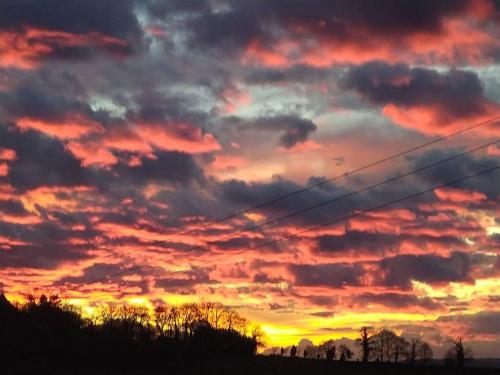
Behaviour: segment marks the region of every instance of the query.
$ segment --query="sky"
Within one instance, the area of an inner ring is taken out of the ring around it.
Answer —
[[[403,335],[420,336],[430,343],[439,357],[451,338],[461,335],[479,357],[500,357],[500,172],[491,169],[498,167],[500,123],[491,121],[459,134],[447,136],[500,115],[500,2],[493,0],[263,1],[207,0],[0,0],[0,290],[16,301],[31,293],[54,292],[89,312],[101,303],[178,303],[207,300],[224,302],[261,325],[269,345],[289,345],[305,338],[317,343],[330,338],[356,338],[360,326],[388,327]],[[399,153],[403,154],[357,172],[353,170]],[[290,197],[250,210],[245,209],[293,193]],[[429,143],[411,152],[401,152]]]

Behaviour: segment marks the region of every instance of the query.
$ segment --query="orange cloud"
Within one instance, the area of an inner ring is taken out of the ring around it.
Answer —
[[[495,156],[500,156],[500,147],[499,147],[496,145],[492,145],[488,147],[487,151],[488,155]]]
[[[44,133],[59,139],[76,139],[89,134],[103,131],[102,126],[97,122],[89,119],[78,113],[74,113],[70,114],[67,114],[63,119],[54,121],[37,119],[28,117],[22,117],[17,119],[16,122],[17,126],[24,130],[29,129],[33,129]]]
[[[42,59],[49,56],[60,49],[75,47],[87,46],[100,49],[113,50],[119,51],[128,48],[128,44],[126,41],[97,32],[81,34],[77,34],[55,30],[50,30],[27,27],[20,31],[4,31],[0,32],[0,67],[8,68],[29,69],[33,69],[37,67]]]
[[[0,183],[0,200],[9,200],[15,198],[15,189],[11,186],[7,184],[4,184]]]
[[[153,151],[153,149],[149,143],[144,139],[140,135],[135,129],[131,128],[125,128],[127,129],[111,130],[103,135],[100,141],[100,144],[105,147],[119,150],[133,152],[141,154],[151,154]]]
[[[484,193],[473,191],[449,187],[443,187],[435,190],[434,193],[440,200],[445,201],[464,203],[465,202],[477,202],[486,200],[487,198]]]
[[[0,148],[0,160],[7,161],[12,161],[16,160],[17,156],[16,151],[11,149],[5,148]]]
[[[382,111],[384,115],[388,117],[395,123],[401,126],[420,131],[429,134],[446,134],[452,129],[459,129],[471,125],[471,123],[477,123],[489,120],[500,112],[500,106],[493,103],[486,102],[483,107],[484,111],[481,115],[465,117],[458,117],[444,114],[444,111],[438,106],[422,105],[404,106],[398,106],[392,103],[385,105]],[[482,128],[481,131],[490,134],[500,134],[498,127],[492,126]]]
[[[68,143],[67,147],[78,159],[82,160],[82,166],[100,166],[107,167],[117,163],[118,159],[110,150],[115,150],[132,152],[148,158],[155,158],[153,152],[155,148],[168,151],[178,151],[192,154],[218,151],[221,147],[213,135],[209,133],[202,133],[201,128],[185,123],[173,124],[149,123],[140,123],[135,126],[121,129],[106,130],[99,128],[99,134],[95,139],[87,141],[73,141]],[[131,166],[139,166],[141,162],[139,155],[135,155],[126,162]],[[77,130],[83,130],[88,128],[67,128],[67,139],[72,134],[76,138]],[[86,132],[79,135],[90,134]]]
[[[500,41],[491,34],[476,27],[478,19],[484,18],[485,11],[479,12],[478,7],[471,18],[452,19],[444,20],[440,32],[429,32],[423,31],[401,36],[374,35],[372,30],[364,29],[361,24],[349,30],[349,35],[342,39],[335,35],[311,34],[306,29],[299,27],[295,29],[297,36],[293,38],[279,40],[269,45],[264,45],[260,40],[254,40],[247,45],[239,61],[245,65],[260,65],[268,67],[288,67],[298,64],[303,64],[319,68],[328,67],[332,65],[351,64],[361,64],[376,60],[383,60],[388,62],[403,61],[408,63],[427,64],[460,64],[465,63],[475,65],[494,63],[493,57],[488,56],[489,51],[500,47]],[[490,5],[480,9],[491,9]]]
[[[165,124],[163,123],[139,123],[137,130],[138,135],[144,140],[160,149],[171,151],[180,151],[195,154],[216,151],[221,149],[220,145],[212,134],[208,133],[202,133],[201,129],[190,124],[186,123]]]
[[[108,149],[102,147],[97,143],[93,143],[89,142],[85,143],[76,142],[72,141],[67,144],[66,147],[75,157],[81,160],[82,166],[87,167],[93,165],[101,166],[105,167],[113,165],[118,162],[118,158],[113,155]]]
[[[8,167],[7,163],[0,163],[0,177],[4,177],[8,175],[9,171],[9,165]]]

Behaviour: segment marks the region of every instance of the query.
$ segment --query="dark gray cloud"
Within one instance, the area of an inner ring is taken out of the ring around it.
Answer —
[[[435,255],[399,255],[394,257],[383,259],[378,265],[382,276],[378,283],[385,286],[394,286],[402,288],[411,288],[411,281],[414,280],[431,284],[435,284],[453,282],[464,282],[471,281],[471,258],[465,253],[455,252],[449,257],[443,257]]]
[[[374,252],[381,251],[388,251],[397,247],[400,242],[399,236],[381,233],[374,233],[359,231],[347,231],[344,235],[336,236],[321,236],[318,240],[318,250],[333,253],[344,253],[347,251],[354,249],[359,252],[369,250]]]
[[[15,187],[22,190],[35,188],[41,186],[65,186],[86,185],[90,178],[90,172],[82,168],[79,161],[70,153],[65,148],[60,142],[33,131],[20,132],[18,129],[4,125],[0,125],[0,147],[10,148],[16,151],[18,157],[10,165],[10,171],[6,179]]]
[[[166,291],[171,292],[178,292],[183,290],[187,291],[192,289],[195,285],[202,284],[209,284],[217,282],[210,278],[210,269],[206,268],[195,268],[189,271],[178,272],[172,273],[165,277],[156,280],[155,285],[157,287],[162,288]]]
[[[226,7],[215,12],[207,12],[206,2],[197,2],[195,7],[190,1],[189,6],[181,5],[181,11],[188,11],[191,15],[188,26],[193,45],[219,48],[230,52],[244,47],[254,40],[270,43],[285,34],[300,36],[298,29],[303,30],[310,36],[365,43],[361,38],[362,35],[393,37],[397,35],[401,37],[415,33],[441,33],[442,22],[445,17],[465,12],[468,1],[418,1],[420,2],[387,0],[374,4],[360,0],[351,2],[314,0],[309,2],[307,8],[298,0],[283,2],[254,2],[228,1]]]
[[[171,152],[155,151],[155,159],[144,158],[141,165],[136,167],[131,167],[125,164],[118,164],[113,167],[112,171],[118,174],[115,182],[111,178],[111,183],[123,184],[126,181],[134,186],[141,185],[154,181],[159,181],[168,182],[174,185],[183,185],[195,181],[203,183],[205,177],[202,170],[198,165],[190,154],[179,152]]]
[[[0,234],[9,238],[20,241],[21,243],[9,246],[9,251],[0,251],[0,268],[12,267],[15,268],[34,268],[51,269],[56,268],[62,263],[66,261],[75,261],[91,257],[88,251],[91,247],[92,239],[96,236],[96,232],[91,230],[78,231],[74,231],[62,228],[60,224],[55,222],[43,222],[39,224],[30,225],[14,224],[0,221]],[[83,244],[75,245],[70,243],[71,239],[79,240]]]
[[[253,278],[253,282],[258,283],[269,283],[276,284],[284,281],[282,278],[278,277],[271,277],[268,275],[264,273],[256,273]]]
[[[280,134],[279,143],[282,146],[286,148],[290,148],[307,140],[312,132],[316,131],[317,127],[311,120],[306,119],[293,115],[278,115],[280,116],[265,117],[261,117],[250,119],[245,119],[234,117],[232,117],[225,119],[225,126],[231,128],[237,127],[239,131],[246,132],[250,131],[265,134],[265,135],[275,133]]]
[[[253,242],[251,239],[244,237],[236,237],[234,238],[230,238],[226,240],[216,241],[210,241],[209,244],[211,245],[215,245],[218,249],[225,250],[240,250],[251,247]]]
[[[393,251],[398,251],[404,243],[412,243],[417,247],[423,247],[432,246],[432,244],[437,244],[454,248],[464,247],[465,243],[462,239],[456,237],[444,235],[438,238],[434,236],[404,234],[382,233],[377,232],[355,231],[348,230],[345,234],[333,236],[334,235],[319,236],[318,243],[317,251],[334,254],[345,254],[350,251],[355,251],[358,255],[364,252],[371,253],[383,253]],[[414,229],[418,226],[412,225],[410,230]],[[421,225],[425,228],[425,223]],[[433,228],[440,224],[436,224]]]
[[[85,284],[91,282],[95,282],[96,280],[100,280],[104,277],[118,273],[123,271],[126,269],[120,264],[111,264],[97,263],[93,265],[84,269],[82,276],[71,276],[62,278],[56,283],[59,284],[71,283],[78,284]]]
[[[375,263],[377,270],[373,274],[375,278],[371,285],[397,287],[403,289],[411,289],[411,281],[414,280],[431,284],[454,282],[471,282],[472,261],[466,253],[455,252],[449,257],[443,257],[435,255],[400,255],[383,259]],[[368,263],[357,262],[352,264],[346,263],[335,263],[314,265],[304,264],[290,265],[289,269],[295,280],[295,285],[302,286],[323,286],[335,288],[341,288],[345,286],[359,286],[367,283],[362,277],[368,272],[374,272],[367,269]]]
[[[283,69],[275,68],[254,68],[249,71],[245,78],[245,82],[249,84],[264,85],[268,84],[271,85],[288,85],[291,83],[297,82],[304,83],[323,82],[329,78],[335,77],[341,73],[333,68],[325,69],[315,68],[305,65],[295,65],[291,67]]]
[[[8,91],[0,92],[0,113],[5,119],[9,118],[14,122],[16,118],[23,117],[27,117],[39,120],[52,121],[60,121],[64,120],[64,116],[69,114],[78,115],[91,120],[99,120],[98,114],[93,111],[88,103],[84,90],[76,76],[67,74],[63,74],[63,76],[56,80],[46,77],[35,75],[31,75],[27,77],[23,77],[15,88]]]
[[[112,0],[108,1],[90,0],[76,0],[66,4],[56,0],[26,0],[20,1],[4,0],[0,5],[0,30],[15,33],[18,41],[7,45],[15,54],[19,50],[32,47],[33,54],[25,53],[26,63],[36,63],[50,59],[76,61],[86,60],[95,56],[97,51],[105,51],[109,54],[119,56],[129,55],[133,51],[139,49],[142,43],[142,31],[134,11],[135,0]]]
[[[336,288],[341,288],[345,286],[357,286],[361,285],[361,278],[364,274],[364,270],[360,265],[344,263],[337,263],[333,264],[324,264],[318,265],[298,264],[290,265],[289,269],[295,279],[295,285],[300,286],[324,286]]]
[[[498,165],[498,161],[493,157],[484,156],[478,157],[470,155],[459,158],[440,164],[434,167],[419,173],[419,179],[431,184],[436,185],[442,184],[492,168]],[[498,195],[498,191],[495,187],[500,183],[500,174],[498,170],[465,181],[455,185],[453,187],[470,189],[482,192],[492,199],[496,199]],[[439,149],[434,149],[416,157],[408,158],[417,169],[424,166],[440,160],[448,158],[464,151],[460,150],[448,149],[443,150]]]
[[[57,0],[4,0],[0,5],[0,30],[18,29],[25,26],[51,30],[58,30],[78,34],[83,33],[98,32],[122,38],[136,37],[142,33],[137,19],[133,12],[134,0],[110,0],[106,1],[92,0],[75,0],[63,3]]]
[[[500,311],[484,311],[474,314],[465,315],[445,316],[438,318],[438,321],[447,322],[456,322],[465,325],[468,334],[477,335],[496,335],[500,334]]]
[[[363,97],[375,104],[382,105],[392,103],[398,106],[405,107],[420,106],[438,108],[441,121],[445,123],[456,118],[472,118],[487,113],[487,106],[490,102],[485,96],[482,84],[476,73],[471,71],[452,69],[446,72],[440,72],[436,70],[423,68],[411,68],[405,64],[398,64],[392,65],[385,62],[373,62],[350,68],[341,82],[345,88],[354,89]]]
[[[365,293],[354,296],[351,300],[351,302],[360,306],[366,306],[370,304],[378,304],[397,309],[412,307],[421,307],[428,310],[436,310],[443,306],[439,302],[428,297],[420,298],[416,296],[408,294],[392,293],[388,293],[382,293],[378,294],[372,293]]]
[[[6,214],[7,215],[22,216],[26,216],[30,213],[24,208],[24,206],[21,201],[9,199],[9,200],[0,201],[0,213]]]

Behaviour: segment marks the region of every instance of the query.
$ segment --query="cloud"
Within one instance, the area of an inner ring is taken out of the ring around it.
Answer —
[[[93,231],[73,231],[62,228],[59,224],[46,222],[27,226],[19,224],[0,222],[0,233],[12,239],[16,240],[23,239],[18,243],[14,242],[7,251],[0,251],[0,268],[28,268],[55,269],[65,262],[75,261],[87,259],[91,256],[89,250],[93,248],[90,240],[97,234]],[[82,240],[77,243],[76,239]]]
[[[267,136],[274,133],[280,135],[278,142],[284,148],[289,149],[298,144],[303,143],[308,140],[310,134],[317,130],[317,126],[310,120],[293,115],[278,115],[280,116],[260,117],[249,119],[244,119],[236,117],[230,117],[226,119],[224,126],[230,129],[236,127],[240,132],[249,134],[254,138],[259,138],[266,135],[262,141],[266,141]]]
[[[384,325],[432,329],[422,316],[461,315],[495,311],[495,283],[499,273],[497,220],[499,175],[495,172],[372,212],[359,211],[495,166],[495,149],[479,152],[370,190],[239,235],[239,231],[343,195],[373,183],[462,152],[465,145],[496,133],[493,125],[407,156],[355,173],[346,172],[426,141],[429,135],[446,133],[499,111],[495,62],[499,59],[498,6],[489,0],[429,1],[354,1],[268,2],[173,0],[74,0],[65,5],[56,0],[4,0],[0,6],[0,276],[4,290],[18,299],[32,286],[66,290],[70,297],[92,306],[97,300],[126,301],[141,294],[145,301],[212,299],[243,309],[248,317],[276,330],[280,346],[297,339],[288,328],[295,326],[317,344],[329,334],[353,334],[358,328],[349,323],[327,331],[334,310],[337,322],[356,320],[361,325],[373,325],[372,316],[380,316]],[[440,340],[455,327],[474,327],[476,340],[490,340],[491,317],[478,317],[464,323],[433,321],[432,342]],[[266,246],[259,245],[353,213],[351,218]],[[212,221],[271,199],[275,202],[220,223]],[[89,287],[88,281],[128,269],[126,274]],[[277,201],[280,197],[336,176],[341,178]],[[156,265],[152,270],[143,269],[145,262]],[[201,244],[194,252],[185,250]]]
[[[438,319],[438,322],[453,322],[459,324],[465,329],[467,334],[472,335],[487,335],[496,337],[500,332],[500,311],[481,311],[474,314],[467,314],[452,316],[445,316]]]
[[[124,40],[108,36],[101,33],[94,32],[83,34],[74,34],[66,32],[50,30],[29,28],[26,28],[21,31],[14,32],[10,31],[0,31],[0,46],[4,47],[0,53],[0,67],[24,69],[34,69],[44,60],[49,58],[68,59],[85,59],[91,57],[95,50],[101,50],[119,55],[123,55],[128,54],[130,48],[127,42]]]
[[[388,251],[398,246],[402,240],[400,236],[382,233],[373,233],[361,231],[349,231],[344,234],[333,236],[335,235],[320,236],[318,240],[318,250],[320,251],[343,254],[350,250],[354,250],[359,253],[363,252],[365,250],[376,252]]]
[[[404,289],[411,287],[411,281],[414,280],[431,284],[435,284],[453,282],[466,282],[471,281],[471,261],[469,256],[464,253],[455,252],[449,257],[443,257],[432,255],[400,255],[393,257],[384,259],[377,265],[381,273],[380,284],[387,286],[396,286]]]
[[[434,167],[419,173],[419,178],[423,181],[434,185],[447,183],[461,177],[465,177],[497,166],[497,162],[494,157],[488,156],[476,156],[468,155],[445,163],[440,164]],[[482,201],[484,196],[489,199],[495,199],[498,194],[492,187],[499,183],[500,176],[498,172],[494,171],[466,181],[452,187],[466,191],[471,191],[475,192],[476,200]],[[409,159],[413,166],[420,168],[433,162],[447,158],[460,152],[460,150],[449,149],[444,150],[434,149],[415,157]],[[447,186],[445,190],[438,190],[437,194],[444,198],[443,192],[457,191],[455,190],[449,190]]]
[[[10,129],[4,125],[0,125],[0,133],[1,145],[7,148],[15,150],[17,158],[10,163],[10,171],[8,177],[8,181],[15,187],[22,190],[27,189],[31,189],[40,186],[53,186],[57,185],[68,186],[84,185],[88,181],[89,175],[83,171],[78,160],[65,150],[64,146],[57,141],[43,136],[38,133],[31,131],[20,132],[15,129]]]
[[[444,201],[459,202],[478,202],[487,199],[485,195],[482,193],[474,191],[471,191],[449,187],[444,187],[435,190],[435,194],[439,199]]]
[[[304,264],[290,265],[289,269],[295,280],[295,285],[300,286],[326,286],[336,288],[342,288],[346,286],[357,286],[361,285],[361,281],[364,271],[361,266],[344,263],[336,263],[332,264],[312,265]]]
[[[174,185],[181,184],[188,184],[193,181],[201,183],[204,181],[204,174],[191,155],[179,152],[171,152],[157,151],[154,158],[147,158],[143,159],[141,165],[133,167],[123,164],[116,165],[112,168],[112,172],[117,173],[119,183],[126,181],[134,186],[143,185],[149,182],[169,182]]]
[[[92,55],[92,51],[101,49],[108,52],[122,54],[131,52],[132,42],[137,43],[143,33],[133,12],[133,1],[117,1],[113,0],[108,2],[77,0],[63,6],[58,0],[48,0],[36,1],[30,0],[19,2],[7,0],[0,5],[0,44],[3,48],[0,54],[0,66],[14,67],[24,69],[34,68],[42,61],[48,58],[65,59],[82,59]]]
[[[375,304],[389,307],[392,309],[414,309],[420,307],[429,310],[435,310],[443,307],[439,302],[438,302],[428,297],[420,298],[414,295],[395,293],[382,293],[378,294],[372,293],[365,293],[354,296],[350,301],[350,302],[362,307]]]
[[[192,290],[193,287],[200,284],[207,284],[214,283],[214,281],[210,279],[209,269],[200,268],[196,268],[188,271],[176,272],[172,273],[166,277],[156,280],[155,286],[163,289],[169,292],[184,290]]]
[[[455,128],[488,119],[498,112],[498,105],[486,98],[482,84],[476,73],[469,71],[454,69],[444,72],[423,68],[412,68],[404,64],[398,64],[392,65],[385,62],[371,62],[350,69],[343,78],[342,84],[347,88],[356,90],[365,100],[382,107],[382,112],[396,124],[430,134],[449,132],[449,128]]]
[[[14,122],[21,130],[33,129],[59,139],[71,139],[78,138],[90,134],[105,131],[101,124],[102,114],[96,113],[85,100],[60,94],[61,89],[73,90],[70,77],[65,81],[49,84],[40,79],[31,78],[20,82],[18,86],[11,90],[4,92],[0,91],[1,104],[0,109],[3,113],[3,120]],[[81,92],[76,95],[81,96]]]
[[[272,67],[288,67],[298,63],[319,67],[329,66],[333,64],[360,63],[378,59],[436,63],[440,62],[455,63],[488,61],[495,57],[499,46],[497,41],[488,34],[486,25],[493,16],[493,3],[489,1],[475,1],[439,2],[439,6],[430,1],[400,2],[389,0],[370,4],[360,1],[343,2],[314,0],[310,2],[306,11],[300,1],[289,1],[285,4],[264,3],[250,4],[230,0],[222,10],[213,6],[210,12],[205,5],[202,9],[193,7],[182,9],[188,14],[187,33],[190,38],[190,46],[199,49],[215,49],[219,53],[240,56],[242,63]]]

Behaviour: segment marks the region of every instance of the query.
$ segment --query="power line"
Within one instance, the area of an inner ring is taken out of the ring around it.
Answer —
[[[221,241],[234,238],[235,236],[262,228],[271,224],[275,224],[281,221],[307,212],[333,203],[346,198],[351,197],[366,191],[385,185],[406,177],[416,174],[425,170],[439,165],[465,156],[500,142],[500,138],[469,150],[437,161],[390,178],[364,187],[360,189],[353,191],[344,194],[301,209],[284,215],[273,218],[261,223],[248,228],[244,228],[230,234],[217,241]],[[187,251],[191,251],[204,246],[202,245],[197,245],[184,250]],[[206,244],[207,244],[207,241],[202,241]]]
[[[251,250],[279,242],[288,239],[295,238],[300,235],[314,230],[332,225],[346,220],[355,217],[384,208],[428,193],[440,188],[459,183],[494,171],[500,169],[500,166],[495,166],[468,176],[434,186],[431,188],[406,196],[363,210],[350,214],[346,216],[317,225],[295,233],[292,235],[287,236],[274,240],[265,242],[248,249]]]
[[[349,175],[360,172],[383,163],[397,158],[404,155],[461,134],[482,126],[490,124],[500,120],[500,116],[496,116],[487,120],[480,122],[447,135],[439,137],[419,145],[410,148],[392,155],[383,158],[379,160],[356,168],[341,175],[338,175],[304,187],[278,197],[274,198],[235,212],[223,217],[209,221],[201,225],[202,228],[215,224],[221,223],[257,209],[270,205],[291,197],[346,177]],[[201,228],[197,228],[178,233],[178,234],[183,235],[189,234],[197,231]]]
[[[323,223],[302,230],[290,235],[285,236],[272,240],[263,242],[254,246],[252,246],[240,252],[258,249],[267,246],[287,240],[298,238],[302,234],[306,233],[335,224],[348,220],[355,217],[361,216],[367,213],[379,210],[395,204],[399,203],[424,195],[442,187],[459,184],[460,183],[495,171],[500,169],[498,165],[481,171],[458,179],[435,185],[433,187],[396,199],[353,213],[344,216],[336,219],[327,221]],[[149,280],[141,280],[140,282],[127,286],[130,287],[140,286]]]
[[[472,125],[444,136],[439,137],[419,145],[410,148],[379,160],[354,169],[343,174],[329,178],[267,201],[261,203],[236,212],[221,218],[210,221],[202,224],[202,228],[226,221],[252,211],[283,200],[302,193],[338,180],[370,168],[412,152],[480,127],[496,122],[500,120],[500,116],[496,116],[486,120]],[[374,187],[382,185],[418,172],[436,165],[465,155],[498,142],[498,140],[461,154],[456,155],[436,163],[388,180],[364,188],[359,191],[352,192],[343,196],[337,197],[308,208],[276,218],[249,228],[241,230],[231,234],[229,238],[237,234],[255,230],[281,220],[298,215],[302,213],[334,202],[352,195],[360,193]],[[91,284],[109,279],[109,278],[133,272],[142,268],[142,266],[137,266],[107,275],[97,279],[89,281],[88,284]],[[201,228],[196,228],[177,233],[179,235],[184,235],[196,232]],[[188,248],[182,251],[191,251],[203,247],[203,245],[197,245]],[[173,232],[171,235],[177,234]],[[204,241],[205,245],[208,242]]]

